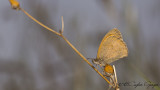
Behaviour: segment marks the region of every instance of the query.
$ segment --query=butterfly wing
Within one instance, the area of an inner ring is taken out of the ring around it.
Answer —
[[[115,29],[110,30],[104,37],[102,41],[111,35],[113,35],[118,38],[121,39],[122,39],[122,36],[120,32],[117,28],[113,28]]]
[[[127,56],[128,54],[128,50],[126,45],[122,38],[120,31],[118,29],[114,29],[112,30],[106,34],[101,43],[98,50],[97,55],[97,59],[98,59],[104,60],[105,61],[103,62],[108,64],[113,62],[119,59]]]

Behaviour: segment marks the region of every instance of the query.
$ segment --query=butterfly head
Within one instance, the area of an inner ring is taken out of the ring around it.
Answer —
[[[92,59],[92,63],[97,64],[95,65],[105,66],[106,63],[105,63],[103,59],[95,58],[97,59]]]

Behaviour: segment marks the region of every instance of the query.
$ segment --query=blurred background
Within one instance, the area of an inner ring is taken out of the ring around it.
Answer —
[[[34,17],[46,25],[57,31],[61,28],[61,16],[64,16],[64,34],[73,45],[87,58],[96,58],[97,51],[100,43],[105,34],[110,30],[117,27],[121,32],[129,50],[129,57],[121,59],[113,63],[116,67],[118,79],[118,82],[121,83],[120,88],[122,90],[155,90],[151,87],[147,88],[146,80],[149,80],[160,86],[160,48],[160,28],[159,30],[160,22],[160,0],[19,0],[21,7],[31,14]],[[0,28],[1,26],[0,35],[0,90],[108,90],[108,83],[101,77],[85,62],[82,59],[63,39],[43,28],[29,18],[21,11],[12,10],[8,0],[1,0],[0,11]],[[135,88],[137,83],[144,84]],[[124,86],[125,83],[129,83],[131,86],[128,85]]]

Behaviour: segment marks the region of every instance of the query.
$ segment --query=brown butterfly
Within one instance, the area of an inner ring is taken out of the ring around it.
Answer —
[[[96,59],[92,60],[93,63],[101,66],[106,66],[104,65],[109,64],[115,61],[116,61],[121,58],[129,56],[128,55],[128,50],[126,45],[122,38],[122,36],[119,30],[115,28],[111,30],[106,34],[101,42],[98,50]]]

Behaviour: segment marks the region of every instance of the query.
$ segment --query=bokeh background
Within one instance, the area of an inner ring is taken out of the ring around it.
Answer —
[[[61,16],[64,16],[64,34],[75,47],[87,58],[96,58],[97,50],[102,39],[108,31],[114,28],[118,28],[121,32],[129,50],[129,57],[121,59],[113,63],[116,67],[118,79],[119,83],[123,83],[120,87],[121,90],[151,90],[154,88],[142,85],[135,88],[135,84],[141,83],[144,84],[148,80],[160,85],[160,34],[160,0],[19,0],[21,7],[31,14],[35,18],[57,31],[61,28]],[[85,62],[82,59],[63,39],[45,29],[30,19],[21,11],[12,10],[8,0],[1,0],[0,7],[0,80],[0,90],[108,90],[108,84]],[[130,83],[131,86],[125,85],[124,87],[124,83]]]

